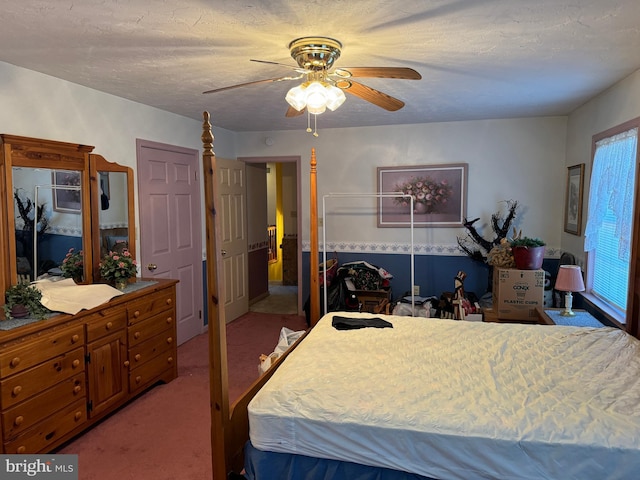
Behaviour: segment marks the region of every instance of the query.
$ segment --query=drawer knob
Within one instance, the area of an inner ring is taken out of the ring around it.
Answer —
[[[78,385],[74,387],[73,391],[74,395],[80,393],[82,389],[83,388],[79,385]]]
[[[81,411],[77,411],[74,416],[74,420],[77,421],[81,419],[83,415]]]
[[[24,419],[24,417],[22,416],[17,416],[14,420],[14,424],[15,426],[19,426],[23,423]]]
[[[18,385],[19,386],[15,386],[12,390],[12,394],[14,397],[19,395],[21,393],[22,387]]]
[[[22,445],[16,449],[16,451],[18,454],[22,454],[26,452],[26,447]]]
[[[74,360],[73,360],[72,364],[72,368],[77,368],[80,364],[80,360],[76,359]]]
[[[138,310],[136,310],[133,314],[134,317],[136,318],[140,316],[140,311]]]
[[[10,362],[10,367],[14,368],[18,366],[19,365],[21,361],[20,357],[14,357]]]
[[[173,357],[168,357],[167,362],[170,364],[174,363],[173,362]]]
[[[142,379],[141,376],[136,376],[135,381],[137,382],[135,383],[140,383]]]
[[[168,298],[166,301],[167,306],[168,305],[171,305],[172,303],[172,298]]]
[[[134,338],[137,339],[139,339],[141,335],[141,333],[139,332],[135,332],[134,334]]]
[[[172,337],[168,337],[166,341],[168,343],[166,344],[171,344],[173,342],[173,338]]]
[[[166,322],[167,324],[171,324],[172,322],[172,317],[167,317]]]
[[[127,359],[124,363],[124,367],[129,367],[130,363]]]
[[[105,326],[106,330],[110,330],[113,326],[113,323],[111,322],[107,322],[107,324]]]
[[[76,334],[71,337],[71,343],[77,343],[79,340],[79,335]]]
[[[137,361],[140,361],[141,357],[141,355],[140,354],[136,354],[134,358],[136,362]]]

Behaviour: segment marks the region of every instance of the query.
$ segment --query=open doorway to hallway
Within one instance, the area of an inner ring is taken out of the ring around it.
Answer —
[[[300,157],[246,157],[237,159],[245,162],[247,169],[247,207],[249,250],[249,311],[303,315],[300,287],[301,283],[301,221],[298,213],[300,203]]]
[[[298,314],[297,298],[298,296],[298,287],[283,285],[278,282],[269,282],[269,295],[249,306],[249,310],[254,312],[267,313],[292,314]]]

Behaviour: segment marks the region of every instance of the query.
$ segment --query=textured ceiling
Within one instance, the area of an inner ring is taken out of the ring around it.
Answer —
[[[319,128],[382,125],[566,114],[640,67],[640,7],[637,0],[305,0],[4,0],[0,2],[0,60],[198,120],[205,109],[211,112],[214,125],[235,131],[287,130],[306,127],[307,117],[285,118],[287,90],[299,82],[265,83],[204,96],[203,91],[240,83],[292,74],[288,68],[249,61],[259,59],[295,65],[288,52],[289,41],[302,36],[319,35],[337,38],[344,46],[336,67],[377,66],[408,66],[420,72],[423,80],[361,79],[363,83],[407,102],[405,108],[391,113],[349,94],[343,107],[318,117]]]

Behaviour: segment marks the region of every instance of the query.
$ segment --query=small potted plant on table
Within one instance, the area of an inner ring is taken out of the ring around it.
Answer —
[[[137,273],[137,263],[125,248],[121,254],[112,251],[105,255],[100,265],[100,275],[105,281],[111,284],[116,288],[123,291],[128,282],[129,278],[135,277]]]
[[[51,311],[41,304],[42,293],[35,287],[26,282],[22,282],[12,286],[5,292],[5,300],[4,311],[7,319],[17,318],[21,318],[29,316],[40,319],[44,318]]]
[[[516,268],[522,270],[536,270],[541,268],[543,263],[546,243],[539,238],[525,237],[518,237],[511,241],[511,248]]]

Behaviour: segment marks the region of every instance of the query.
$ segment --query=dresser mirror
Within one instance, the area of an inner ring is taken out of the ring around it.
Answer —
[[[125,247],[135,256],[133,177],[132,169],[108,161],[99,155],[90,154],[94,147],[54,141],[0,134],[0,211],[3,215],[0,219],[0,291],[4,292],[10,286],[22,281],[31,281],[44,274],[56,275],[61,273],[60,266],[69,250],[83,253],[84,266],[81,281],[86,284],[100,281],[99,264],[101,257],[110,249],[116,251]],[[0,298],[0,304],[4,303],[4,298]]]
[[[100,280],[99,265],[101,259],[111,251],[121,253],[126,248],[135,259],[135,233],[133,183],[133,172],[131,168],[110,162],[99,155],[91,154],[90,158],[91,186],[91,208],[93,255],[93,280]]]
[[[59,267],[69,249],[78,252],[83,251],[82,192],[82,172],[77,170],[56,170],[48,168],[36,168],[12,166],[12,182],[15,242],[16,268],[17,280],[29,283],[45,273],[60,274]]]

